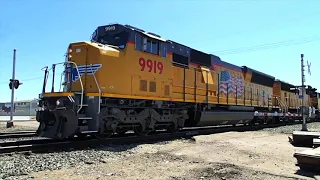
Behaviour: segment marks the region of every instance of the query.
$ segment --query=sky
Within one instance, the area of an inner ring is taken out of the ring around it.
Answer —
[[[40,69],[46,66],[50,66],[54,63],[62,62],[69,43],[80,41],[88,41],[91,35],[97,26],[106,25],[112,23],[128,24],[160,35],[165,39],[169,39],[199,50],[217,55],[223,60],[239,66],[244,65],[273,76],[281,80],[297,85],[301,84],[300,54],[304,54],[305,60],[311,62],[311,77],[306,66],[306,83],[320,90],[320,82],[317,78],[320,74],[320,53],[319,49],[320,45],[320,0],[148,0],[48,0],[0,0],[0,102],[9,102],[11,98],[11,92],[8,85],[9,80],[12,76],[12,67],[13,49],[17,49],[16,68],[16,78],[23,83],[15,93],[15,100],[24,100],[37,98],[42,89],[44,72]],[[47,92],[52,82],[48,81]]]

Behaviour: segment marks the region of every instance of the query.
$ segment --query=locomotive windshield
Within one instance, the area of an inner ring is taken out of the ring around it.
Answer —
[[[118,26],[107,26],[103,27],[100,27],[93,33],[92,40],[96,42],[103,44],[107,45],[106,44],[110,45],[117,46],[122,49],[126,47],[125,46],[128,40],[129,34],[128,32],[122,29]]]
[[[100,37],[100,41],[98,41],[102,44],[107,44],[111,45],[118,46],[118,47],[123,49],[125,46],[127,42],[128,38],[128,33],[126,32],[121,32],[123,33],[113,34],[107,34],[104,36]]]

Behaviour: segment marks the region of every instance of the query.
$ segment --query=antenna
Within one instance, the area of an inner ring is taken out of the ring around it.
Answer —
[[[307,60],[308,72],[308,73],[311,77],[311,61],[310,64]]]

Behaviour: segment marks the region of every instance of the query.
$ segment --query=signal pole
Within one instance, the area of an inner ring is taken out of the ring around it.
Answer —
[[[15,88],[13,87],[13,83],[15,81],[15,74],[16,58],[16,49],[14,49],[13,60],[13,71],[11,83],[12,82],[11,84],[10,84],[12,88],[11,89],[11,101],[10,116],[10,120],[7,122],[6,127],[9,128],[13,126],[13,116],[14,100],[14,90]]]
[[[306,97],[304,97],[306,90],[305,92],[305,88],[304,81],[305,83],[304,67],[304,54],[301,54],[301,75],[302,85],[301,89],[302,93],[302,104],[301,111],[303,119],[303,122],[301,131],[308,131],[307,127],[306,118],[304,112],[305,107],[304,104],[305,100],[304,98]]]

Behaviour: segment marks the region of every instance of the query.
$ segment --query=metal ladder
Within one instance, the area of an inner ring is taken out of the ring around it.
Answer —
[[[99,96],[98,109],[97,113],[98,115],[100,114],[101,98],[101,90],[98,82],[96,77],[94,73],[93,74],[92,64],[87,65],[87,67],[91,69],[91,70],[92,71],[87,73],[93,75],[95,82],[99,91]],[[93,119],[93,117],[89,116],[88,116],[86,111],[83,112],[79,114],[77,114],[79,120],[88,121]],[[80,130],[83,131],[80,133],[84,134],[88,133],[97,132],[97,130],[88,130],[86,126],[85,129]],[[87,107],[88,107],[87,100],[87,98],[85,98],[84,101],[81,101],[82,106]],[[75,95],[82,95],[83,97],[83,94],[79,92],[75,92]]]
[[[277,96],[275,97],[280,106],[281,110],[281,113],[287,113],[288,111],[288,106],[284,103],[281,101],[280,97]]]

